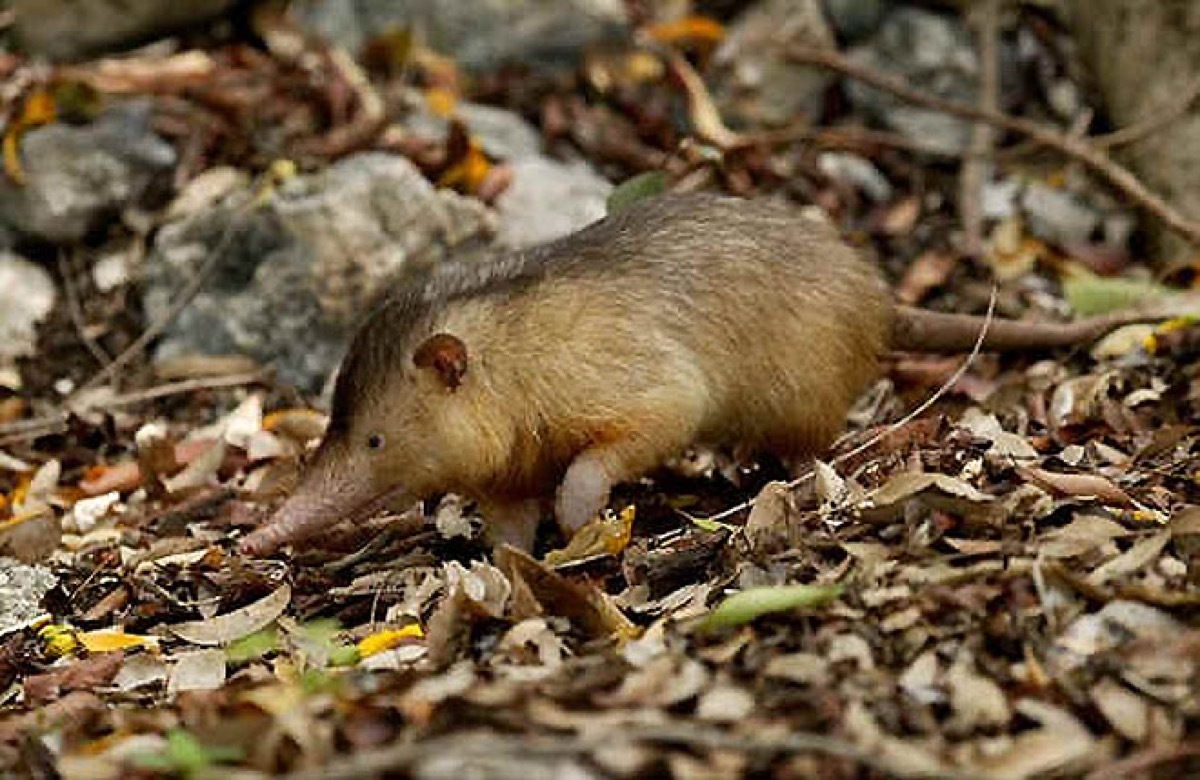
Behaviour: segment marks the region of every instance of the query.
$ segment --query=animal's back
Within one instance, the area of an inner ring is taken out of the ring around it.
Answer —
[[[824,224],[775,203],[690,194],[649,199],[558,242],[470,271],[445,269],[426,286],[423,295],[441,312],[428,327],[467,334],[489,387],[511,419],[522,451],[536,450],[560,467],[582,449],[630,437],[642,443],[628,470],[634,472],[694,440],[761,446],[787,454],[820,451],[838,434],[847,409],[875,373],[890,323],[890,305],[875,271]]]

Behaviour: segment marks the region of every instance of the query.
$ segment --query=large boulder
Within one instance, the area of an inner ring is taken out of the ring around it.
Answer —
[[[977,102],[980,67],[977,52],[970,32],[960,19],[916,8],[900,7],[889,13],[875,35],[852,49],[848,55],[860,64],[895,76],[941,97],[972,105]],[[962,152],[968,147],[971,129],[970,123],[944,113],[909,105],[890,94],[853,80],[846,80],[846,90],[855,107],[874,121],[907,136],[950,153]]]
[[[214,251],[220,254],[200,293],[175,319],[157,349],[158,358],[189,354],[245,354],[275,366],[282,377],[309,391],[320,390],[343,353],[350,333],[385,280],[394,274],[435,264],[451,253],[486,246],[494,232],[494,216],[477,201],[443,190],[435,190],[406,158],[382,153],[365,153],[346,158],[322,172],[287,182],[274,197],[258,208],[244,208],[248,193],[242,192],[228,202],[163,227],[145,267],[144,302],[151,322],[165,314],[174,296],[197,274]]]
[[[571,66],[584,47],[623,34],[627,20],[622,0],[374,0],[298,0],[292,4],[293,11],[308,30],[321,35],[353,53],[359,52],[365,42],[390,30],[408,26],[418,31],[431,48],[451,56],[465,68],[484,70],[512,62],[543,66]]]
[[[171,32],[212,21],[234,6],[234,0],[79,0],[11,0],[15,16],[15,30],[22,47],[31,54],[57,60],[78,59],[105,51],[130,47]]]

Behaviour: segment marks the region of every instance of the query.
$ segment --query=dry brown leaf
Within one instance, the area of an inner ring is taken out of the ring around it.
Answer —
[[[932,249],[922,253],[909,265],[900,281],[896,285],[896,296],[902,303],[913,305],[922,301],[930,291],[945,284],[957,263],[956,258],[948,251]]]
[[[271,624],[282,615],[291,600],[291,586],[284,584],[268,596],[234,611],[201,621],[193,621],[171,625],[167,627],[172,633],[184,640],[195,644],[212,646],[225,645],[249,635]]]
[[[67,692],[81,690],[92,690],[109,684],[116,675],[124,662],[124,654],[119,652],[94,655],[85,659],[72,661],[67,665],[42,674],[30,676],[25,680],[23,688],[25,697],[32,703],[44,703],[58,698]]]
[[[519,581],[546,614],[568,618],[590,636],[600,638],[613,637],[627,639],[637,636],[640,631],[612,602],[608,595],[589,583],[577,583],[555,572],[527,554],[506,545],[496,552],[496,564],[506,573],[516,589]]]
[[[1098,474],[1069,474],[1053,472],[1037,467],[1020,467],[1016,470],[1023,478],[1043,488],[1060,495],[1076,498],[1094,498],[1108,506],[1131,507],[1134,503],[1126,493],[1108,479]]]

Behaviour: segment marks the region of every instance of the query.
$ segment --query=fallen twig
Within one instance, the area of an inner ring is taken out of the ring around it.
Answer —
[[[294,150],[298,156],[317,155],[324,157],[340,157],[369,146],[384,130],[388,121],[384,103],[365,73],[343,49],[331,48],[327,55],[330,64],[356,96],[358,101],[358,112],[349,123],[333,128],[320,137],[306,139],[298,143]]]
[[[806,124],[800,125],[742,133],[732,149],[756,146],[778,146],[801,141],[810,141],[819,146],[851,147],[876,146],[900,149],[934,157],[956,159],[965,156],[950,150],[896,133],[855,126],[814,126]]]
[[[1150,190],[1131,172],[1108,157],[1106,153],[1083,138],[1076,138],[1037,122],[945,99],[916,89],[899,79],[854,62],[837,52],[811,47],[795,46],[789,49],[789,57],[795,62],[827,68],[894,95],[905,102],[971,120],[986,122],[996,127],[1019,134],[1081,162],[1193,245],[1200,246],[1200,224],[1184,216],[1157,194]]]

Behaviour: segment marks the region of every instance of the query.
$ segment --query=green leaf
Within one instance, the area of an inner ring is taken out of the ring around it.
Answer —
[[[246,636],[233,642],[225,650],[227,662],[235,664],[255,660],[272,651],[278,647],[278,633],[275,627],[271,626]]]
[[[244,756],[244,751],[240,748],[232,746],[206,746],[187,731],[180,729],[173,729],[165,734],[166,746],[161,752],[136,755],[132,759],[137,766],[190,778],[195,777],[215,763],[231,763],[241,760]]]
[[[361,658],[360,652],[356,646],[352,645],[340,645],[333,649],[329,657],[329,664],[336,667],[343,666],[349,666],[357,663]]]
[[[667,180],[664,171],[655,170],[641,173],[627,180],[616,187],[607,198],[607,211],[610,215],[618,213],[639,201],[652,196],[660,194],[665,191]]]
[[[343,630],[338,620],[331,618],[320,618],[302,624],[301,629],[305,637],[309,640],[331,648],[337,644],[337,636]]]
[[[1175,294],[1175,290],[1152,281],[1126,278],[1107,278],[1098,276],[1086,270],[1079,269],[1072,272],[1063,282],[1064,295],[1074,311],[1085,316],[1106,314],[1126,308],[1143,301],[1163,298]]]
[[[725,523],[704,518],[694,518],[692,521],[695,526],[709,533],[715,533],[722,530],[732,532],[738,531],[738,527],[731,524]]]
[[[204,746],[192,735],[186,731],[177,729],[168,732],[166,736],[167,744],[166,755],[171,765],[178,771],[185,774],[193,773],[208,766],[211,762]]]
[[[823,606],[837,599],[844,592],[841,585],[818,586],[814,585],[789,585],[754,588],[742,591],[727,598],[707,615],[700,625],[703,630],[711,631],[727,629],[747,624],[764,615],[802,608],[811,608]]]

